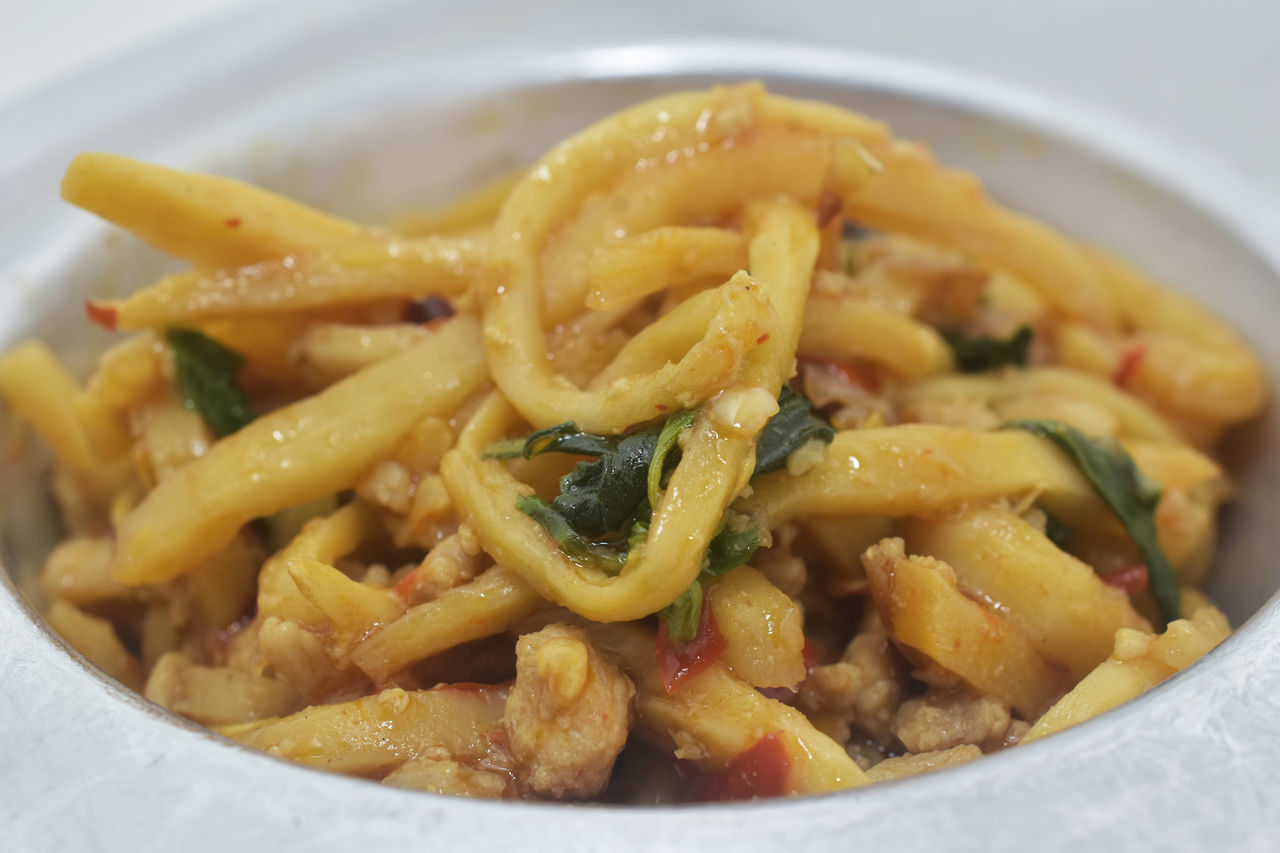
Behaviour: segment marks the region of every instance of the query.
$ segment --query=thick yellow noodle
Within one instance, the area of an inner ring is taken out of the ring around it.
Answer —
[[[613,115],[562,142],[534,165],[443,208],[401,215],[390,232],[349,222],[235,181],[174,171],[107,154],[82,154],[68,168],[62,195],[193,266],[122,299],[88,306],[100,325],[141,332],[107,352],[83,385],[39,341],[0,357],[0,396],[53,450],[53,488],[68,530],[39,575],[49,623],[102,672],[236,741],[304,764],[423,790],[487,797],[618,798],[615,762],[681,789],[677,798],[824,793],[936,769],[1058,731],[1113,707],[1187,667],[1229,634],[1225,617],[1196,589],[1212,562],[1218,506],[1231,487],[1209,450],[1218,434],[1265,404],[1261,364],[1233,332],[1189,300],[988,197],[973,176],[941,167],[923,145],[895,139],[883,124],[834,106],[780,97],[750,83],[658,98]],[[590,432],[597,448],[678,423],[627,524],[584,546],[524,511],[573,486],[577,459],[523,443],[534,429]],[[1137,484],[1162,489],[1150,523],[1173,573],[1157,607],[1149,557],[1078,462],[1047,439],[1004,422],[1052,416],[1133,461]],[[218,438],[167,329],[189,326],[230,351],[222,378],[258,415]],[[1025,355],[973,373],[960,350],[977,338],[1006,339],[1023,327],[1034,341]],[[798,412],[815,431],[762,475],[770,426]],[[737,549],[729,566],[713,549],[723,535]],[[696,780],[679,781],[673,760],[693,762]],[[845,237],[847,222],[878,233]]]

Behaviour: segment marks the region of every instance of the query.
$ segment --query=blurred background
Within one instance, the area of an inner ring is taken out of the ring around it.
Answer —
[[[6,21],[0,29],[0,156],[24,153],[20,138],[32,123],[57,122],[58,114],[29,107],[80,75],[162,57],[149,73],[182,77],[184,50],[199,41],[232,68],[248,46],[302,31],[330,30],[335,58],[345,53],[350,21],[391,16],[430,53],[492,50],[581,47],[588,32],[597,43],[603,19],[619,44],[722,35],[810,42],[856,51],[930,62],[990,76],[1109,113],[1153,135],[1172,138],[1178,148],[1219,162],[1226,169],[1280,199],[1280,147],[1275,144],[1280,98],[1280,53],[1274,48],[1280,27],[1280,4],[1263,0],[1077,0],[1067,4],[1015,0],[921,0],[821,2],[817,0],[740,0],[734,3],[662,0],[624,5],[580,0],[427,2],[247,0],[52,0],[42,3],[2,0]],[[20,117],[27,127],[5,121]]]

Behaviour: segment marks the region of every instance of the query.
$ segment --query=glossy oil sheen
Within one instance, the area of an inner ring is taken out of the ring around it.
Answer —
[[[1158,826],[1164,849],[1195,849],[1280,836],[1274,792],[1280,747],[1272,727],[1280,711],[1280,614],[1270,598],[1280,584],[1280,502],[1272,498],[1280,476],[1280,426],[1272,412],[1230,442],[1241,492],[1227,522],[1213,593],[1236,623],[1254,619],[1207,659],[1145,698],[1065,734],[940,774],[848,794],[746,805],[639,810],[488,803],[420,795],[308,770],[243,750],[162,711],[100,677],[45,630],[16,592],[51,541],[48,510],[34,465],[0,468],[4,554],[14,582],[0,592],[0,751],[4,820],[18,848],[98,844],[108,849],[288,849],[304,839],[310,849],[347,851],[430,843],[434,848],[571,850],[820,849],[1028,849],[1075,849],[1087,842],[1112,849],[1148,844]],[[909,66],[887,67],[846,55],[710,45],[538,58],[477,71],[461,93],[386,66],[354,77],[325,99],[280,86],[258,105],[244,137],[217,157],[180,142],[154,152],[191,169],[212,165],[349,216],[376,217],[406,205],[437,201],[506,169],[530,162],[558,139],[613,110],[654,94],[758,75],[779,92],[823,98],[886,118],[901,135],[928,139],[944,161],[977,170],[995,196],[1079,237],[1117,251],[1159,277],[1208,301],[1261,351],[1272,377],[1280,376],[1279,283],[1238,193],[1140,141],[994,85]],[[83,368],[104,340],[80,314],[83,298],[127,291],[172,266],[134,243],[50,210],[47,201],[32,196],[33,221],[49,227],[16,239],[0,233],[0,252],[16,285],[0,295],[0,346],[39,332]]]

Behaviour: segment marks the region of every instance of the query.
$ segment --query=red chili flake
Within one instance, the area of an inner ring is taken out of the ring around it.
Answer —
[[[844,202],[841,196],[833,192],[827,191],[820,196],[816,212],[816,220],[819,228],[824,228],[839,216],[843,212]]]
[[[881,390],[882,384],[879,374],[873,369],[848,362],[808,356],[800,359],[804,365],[819,369],[847,384],[858,386],[871,393],[877,393]]]
[[[1100,576],[1104,583],[1122,590],[1130,596],[1148,589],[1149,579],[1148,567],[1143,563],[1131,563]]]
[[[819,657],[819,652],[817,648],[807,636],[802,651],[802,658],[806,668],[806,676],[811,675]]]
[[[417,580],[417,567],[403,576],[394,586],[394,593],[403,600],[408,601],[413,593]]]
[[[445,682],[437,685],[431,689],[441,691],[452,690],[460,692],[472,693],[476,693],[494,689],[496,685],[480,683],[481,682]]]
[[[780,732],[770,732],[759,739],[756,743],[733,758],[724,769],[706,776],[695,795],[695,800],[705,802],[731,801],[784,796],[788,791],[788,782],[791,760]]]
[[[682,681],[700,674],[717,661],[723,653],[726,646],[726,640],[719,631],[709,604],[704,600],[695,637],[688,644],[676,645],[671,642],[665,622],[660,623],[657,638],[656,653],[666,692],[670,695],[674,693]]]
[[[242,219],[239,217],[232,217],[224,220],[224,225],[229,228],[238,228],[242,223]]]
[[[655,404],[656,408],[660,411],[668,411],[669,407],[664,404]]]
[[[86,300],[85,305],[86,314],[92,322],[109,331],[114,331],[117,327],[117,309],[113,306]]]
[[[770,333],[763,333],[756,341],[757,345],[762,345],[770,339]]]
[[[1146,356],[1146,348],[1142,346],[1137,346],[1128,350],[1122,355],[1116,368],[1111,377],[1113,383],[1119,387],[1127,389],[1140,368]]]

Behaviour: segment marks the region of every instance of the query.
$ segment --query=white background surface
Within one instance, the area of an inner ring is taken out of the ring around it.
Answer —
[[[267,7],[271,0],[43,0],[0,0],[3,22],[0,26],[0,110],[9,101],[19,100],[43,88],[177,32],[196,27],[212,19],[256,7]]]
[[[849,0],[840,19],[813,15],[803,0],[738,0],[724,3],[693,0],[618,3],[553,0],[507,4],[500,15],[482,13],[475,4],[442,3],[437,0],[388,7],[378,2],[255,0],[0,0],[0,116],[8,105],[29,100],[96,67],[143,55],[156,44],[239,15],[248,39],[264,30],[305,28],[377,5],[406,19],[406,26],[448,29],[458,44],[499,45],[551,18],[566,44],[581,32],[599,33],[601,17],[625,21],[625,28],[612,27],[620,39],[646,40],[724,34],[806,40],[848,49],[933,62],[987,74],[1116,115],[1143,130],[1171,138],[1181,148],[1217,162],[1276,198],[1280,198],[1280,48],[1280,4],[1269,0],[1075,0],[1067,3],[1030,0]],[[229,65],[236,63],[238,46],[234,37],[221,45]],[[16,141],[7,127],[0,153]]]

